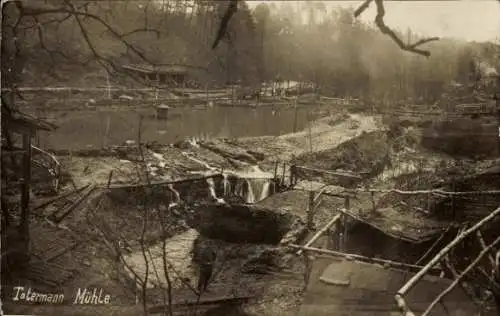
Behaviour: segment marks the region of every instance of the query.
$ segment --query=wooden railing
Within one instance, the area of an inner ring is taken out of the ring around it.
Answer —
[[[416,316],[410,308],[405,300],[405,297],[408,293],[429,271],[433,267],[443,261],[447,262],[447,254],[455,247],[466,238],[475,234],[479,240],[483,249],[471,263],[467,267],[461,274],[455,274],[455,280],[442,292],[435,299],[422,314],[422,316],[427,316],[438,303],[442,302],[443,297],[457,286],[467,273],[477,266],[481,259],[491,251],[493,247],[500,243],[500,236],[496,238],[493,242],[488,245],[485,244],[481,237],[481,234],[477,234],[480,230],[484,226],[500,216],[500,206],[498,208],[485,217],[470,228],[465,230],[460,233],[434,257],[419,271],[396,293],[395,298],[397,304],[404,316]],[[492,261],[495,274],[498,274],[498,262]],[[498,275],[492,276],[498,278]]]
[[[454,273],[455,279],[427,308],[421,316],[427,316],[433,309],[453,288],[460,284],[465,275],[477,266],[483,257],[488,256],[494,272],[493,278],[500,280],[500,250],[496,255],[492,254],[493,247],[500,244],[500,236],[488,245],[482,237],[481,230],[485,225],[492,222],[500,217],[500,207],[495,210],[468,229],[463,230],[446,246],[441,249],[438,254],[431,259],[424,265],[420,265],[435,249],[444,236],[444,232],[416,264],[411,264],[376,258],[371,258],[360,255],[343,252],[347,237],[347,227],[346,222],[350,205],[350,196],[359,192],[384,193],[394,193],[407,196],[412,195],[462,196],[481,195],[500,195],[500,190],[454,192],[442,190],[423,190],[405,191],[397,189],[345,189],[342,195],[344,199],[344,208],[340,209],[333,215],[331,220],[314,234],[304,245],[288,245],[293,249],[297,250],[295,255],[303,255],[308,267],[305,272],[306,276],[306,282],[311,273],[312,266],[310,262],[309,253],[315,253],[346,258],[402,269],[416,271],[415,275],[395,294],[395,302],[402,312],[402,316],[415,316],[405,300],[406,294],[421,280],[430,272],[442,272],[443,267],[449,267]],[[460,274],[452,268],[447,255],[455,247],[467,237],[473,236],[474,233],[483,249]],[[309,191],[307,209],[307,227],[310,233],[313,233],[314,221],[314,216],[322,198],[326,193],[328,185],[314,191]],[[311,247],[324,234],[336,237],[335,250]]]

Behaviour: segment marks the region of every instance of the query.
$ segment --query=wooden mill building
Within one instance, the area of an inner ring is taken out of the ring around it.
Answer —
[[[160,64],[156,65],[140,64],[135,64],[133,65],[127,65],[121,66],[124,70],[132,75],[140,78],[144,83],[148,85],[171,86],[183,86],[185,83],[188,75],[188,71],[186,67],[178,65],[170,65]]]

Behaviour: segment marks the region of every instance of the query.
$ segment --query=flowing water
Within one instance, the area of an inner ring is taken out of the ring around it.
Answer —
[[[273,174],[260,170],[258,166],[251,166],[248,170],[238,171],[229,171],[224,174],[223,185],[224,189],[223,190],[225,196],[236,194],[244,198],[246,203],[250,203],[251,204],[256,203],[268,197],[271,193],[271,187],[273,183]],[[231,183],[230,178],[233,178],[234,187]]]
[[[167,262],[167,271],[173,283],[173,288],[180,288],[183,284],[180,278],[188,278],[194,281],[196,273],[195,268],[191,266],[192,256],[191,252],[193,243],[199,234],[195,229],[190,229],[185,232],[168,239],[165,246],[165,255]],[[163,262],[164,254],[161,243],[152,247],[147,251],[148,281],[148,288],[152,288],[159,284],[166,284],[166,280]],[[133,270],[142,280],[146,274],[146,263],[143,252],[140,249],[128,255],[124,255],[124,260],[128,268],[127,271],[132,279],[134,279],[134,275],[129,269]]]

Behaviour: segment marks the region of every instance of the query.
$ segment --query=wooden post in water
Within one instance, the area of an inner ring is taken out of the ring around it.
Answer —
[[[205,84],[205,88],[206,100],[206,105],[210,104],[209,103],[209,97],[208,88],[208,84]]]
[[[109,146],[109,142],[110,124],[110,115],[108,114],[106,118],[105,135],[105,147]]]
[[[105,143],[104,136],[105,138],[104,125],[104,119],[101,115],[99,118],[99,131],[100,145],[100,149],[102,149],[105,147]]]
[[[297,130],[297,126],[298,112],[297,101],[298,97],[295,97],[293,103],[294,101],[294,118],[293,131],[295,134]]]
[[[107,87],[107,97],[110,101],[112,99],[111,88],[110,80],[108,71],[105,70],[106,75]]]

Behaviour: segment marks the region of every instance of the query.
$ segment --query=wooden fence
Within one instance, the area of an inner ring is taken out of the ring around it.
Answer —
[[[405,300],[405,295],[429,272],[443,271],[443,267],[447,267],[453,271],[455,279],[442,293],[437,296],[421,316],[427,316],[436,305],[440,303],[445,295],[453,290],[457,285],[461,285],[466,291],[471,290],[461,284],[462,278],[480,264],[482,257],[488,257],[493,273],[492,278],[500,281],[500,250],[495,256],[492,252],[494,247],[500,243],[500,237],[496,238],[493,242],[487,245],[482,236],[481,229],[494,220],[500,218],[500,207],[490,213],[468,229],[464,229],[435,256],[424,266],[420,265],[435,249],[444,234],[439,238],[415,264],[410,264],[346,253],[344,252],[347,238],[347,223],[349,216],[347,211],[350,207],[350,197],[360,192],[381,193],[393,193],[404,196],[431,195],[446,197],[485,195],[500,195],[500,190],[478,191],[447,191],[438,189],[406,191],[398,189],[347,189],[343,191],[344,205],[332,218],[328,223],[314,233],[313,229],[314,215],[328,186],[325,185],[317,191],[309,191],[307,207],[307,229],[313,236],[303,245],[293,244],[289,246],[297,251],[295,255],[302,255],[306,264],[305,278],[307,286],[312,267],[310,253],[317,253],[346,258],[402,269],[416,271],[415,275],[396,293],[395,298],[397,305],[401,310],[404,316],[415,316]],[[474,234],[482,249],[475,259],[459,274],[450,264],[447,254],[455,247],[466,238]],[[311,247],[315,241],[323,235],[329,236],[330,244],[334,250]],[[332,172],[323,170],[323,172]]]

